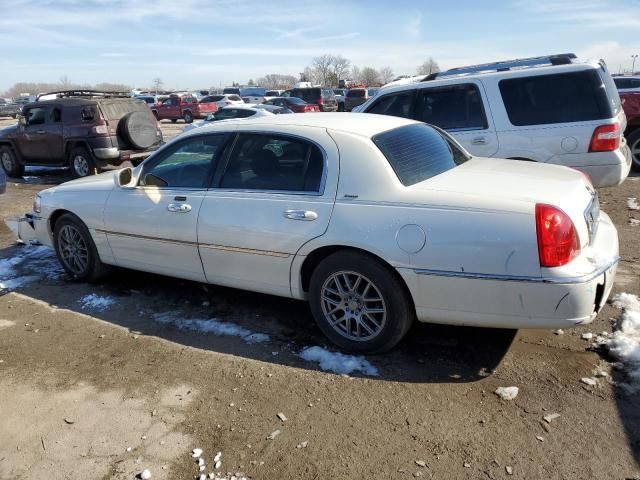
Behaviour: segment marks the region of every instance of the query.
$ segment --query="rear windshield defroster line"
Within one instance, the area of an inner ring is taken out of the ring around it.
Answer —
[[[426,124],[414,124],[401,127],[375,135],[372,139],[375,145],[379,148],[390,164],[402,184],[406,186],[410,186],[438,175],[455,167],[454,155],[448,142],[441,134]]]

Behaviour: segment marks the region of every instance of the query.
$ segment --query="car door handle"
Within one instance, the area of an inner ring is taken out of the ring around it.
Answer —
[[[39,130],[35,133],[40,134],[45,134],[45,131],[43,130]]]
[[[172,203],[168,204],[167,209],[169,212],[178,213],[186,213],[190,212],[192,208],[191,205],[182,203],[182,204],[175,203]]]
[[[477,137],[473,139],[472,138],[471,143],[473,145],[485,145],[488,143],[488,139],[485,137]]]
[[[312,221],[317,219],[318,217],[317,213],[313,211],[299,210],[287,210],[284,212],[284,216],[289,219],[307,221]]]

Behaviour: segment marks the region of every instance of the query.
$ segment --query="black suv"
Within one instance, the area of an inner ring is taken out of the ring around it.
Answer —
[[[152,113],[144,101],[132,98],[123,93],[115,92],[80,91],[64,91],[40,95],[37,101],[25,104],[20,115],[18,124],[0,130],[0,163],[9,177],[19,177],[23,175],[25,166],[69,166],[74,177],[85,177],[108,165],[120,165],[125,159],[136,163],[144,158],[149,152],[162,143],[162,134]]]
[[[315,104],[319,106],[320,111],[325,112],[334,112],[338,110],[338,103],[332,89],[327,87],[312,87],[308,88],[294,88],[286,91],[281,95],[284,97],[297,97],[309,104]]]

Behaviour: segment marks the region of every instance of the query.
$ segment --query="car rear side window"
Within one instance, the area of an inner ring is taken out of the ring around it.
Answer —
[[[375,135],[372,139],[374,143],[383,153],[403,185],[410,186],[438,175],[455,167],[457,158],[452,150],[453,146],[439,133],[428,125],[420,124],[414,124],[401,127]]]
[[[516,126],[523,126],[587,121],[607,119],[615,116],[614,109],[614,102],[610,102],[606,87],[595,69],[585,71],[507,79],[499,81],[499,87],[510,122]]]
[[[240,134],[230,156],[229,163],[220,183],[220,188],[247,190],[290,192],[320,192],[321,188],[324,169],[324,160],[321,150],[313,143],[297,138],[279,135],[257,134]]]
[[[418,91],[416,118],[421,121],[435,125],[446,130],[468,130],[487,129],[488,125],[479,89],[476,84],[462,84],[456,85],[422,89]]]
[[[382,97],[367,110],[367,113],[379,114],[407,118],[411,118],[413,101],[414,96],[412,91],[387,95]]]

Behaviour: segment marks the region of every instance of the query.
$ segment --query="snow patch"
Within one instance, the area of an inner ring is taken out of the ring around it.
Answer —
[[[56,257],[52,249],[45,246],[39,246],[29,245],[20,249],[18,255],[0,260],[0,289],[4,289],[11,290],[17,288],[44,278],[56,279],[64,272]]]
[[[106,296],[100,296],[96,294],[90,294],[86,295],[79,300],[82,306],[81,308],[84,310],[92,310],[101,312],[106,310],[116,303],[116,300],[110,297]]]
[[[638,202],[637,198],[633,197],[629,197],[631,198],[628,198],[627,203],[628,208],[632,210],[640,210],[640,205]]]
[[[320,368],[325,371],[332,371],[339,374],[349,374],[355,371],[358,371],[366,375],[373,376],[378,376],[378,370],[371,363],[361,356],[355,356],[332,352],[324,348],[317,346],[304,348],[298,355],[305,360],[319,363]]]
[[[221,322],[216,319],[186,319],[180,318],[176,312],[169,312],[167,313],[155,314],[153,318],[157,322],[165,325],[169,324],[173,325],[182,330],[190,330],[205,333],[211,333],[221,336],[233,336],[242,338],[246,343],[251,344],[267,342],[271,339],[267,334],[253,332],[236,324],[228,322]]]
[[[635,392],[640,391],[640,299],[635,295],[626,293],[622,293],[613,297],[613,302],[614,306],[622,310],[622,316],[617,328],[612,334],[606,337],[602,338],[602,343],[612,357],[623,364],[626,371],[629,383],[626,387],[631,392]]]

